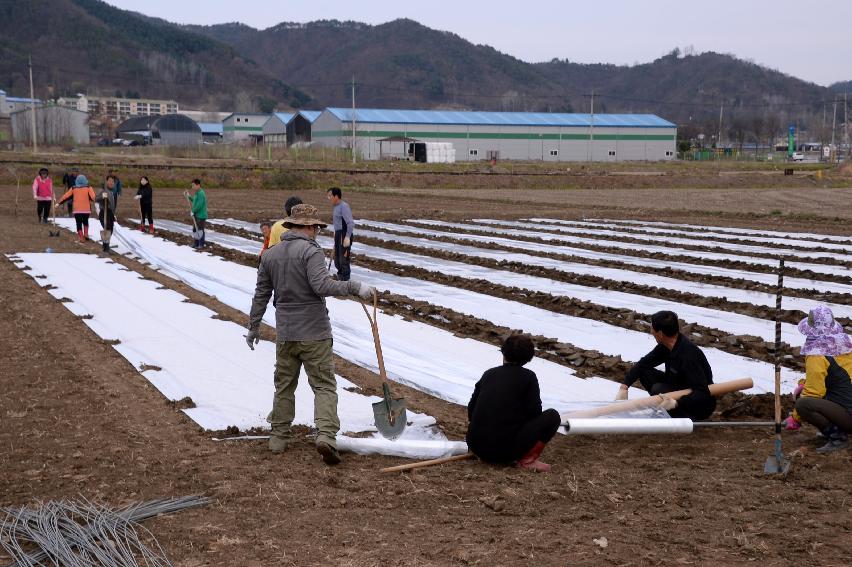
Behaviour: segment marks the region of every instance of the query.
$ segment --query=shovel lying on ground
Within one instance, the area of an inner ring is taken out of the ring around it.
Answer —
[[[778,282],[776,297],[775,330],[774,368],[775,372],[775,429],[774,454],[767,457],[764,467],[764,474],[778,474],[787,475],[790,467],[790,460],[784,456],[782,449],[781,433],[782,429],[781,414],[780,387],[781,383],[780,374],[780,360],[781,326],[780,315],[782,298],[784,261],[782,258],[779,265]]]
[[[404,398],[393,398],[390,391],[384,364],[377,322],[377,293],[373,292],[373,313],[372,318],[365,304],[361,303],[362,307],[370,322],[373,335],[382,383],[383,397],[381,401],[372,404],[376,428],[382,436],[391,440],[397,439],[405,429],[407,422],[407,416]]]
[[[56,210],[56,202],[55,197],[52,201],[52,227],[49,231],[49,237],[60,237],[60,231],[56,224],[56,218],[55,214]]]

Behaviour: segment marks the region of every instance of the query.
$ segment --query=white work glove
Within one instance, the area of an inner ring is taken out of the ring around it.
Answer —
[[[358,292],[358,296],[363,299],[367,300],[371,299],[376,292],[376,290],[374,287],[364,283],[361,283]]]
[[[137,195],[133,197],[135,198],[133,199],[140,200],[142,196],[141,195]]]
[[[628,398],[628,389],[620,386],[618,390],[617,394],[615,398],[615,401],[620,401],[627,400]]]
[[[190,196],[189,192],[185,190],[183,193],[186,199],[190,200]]]
[[[343,238],[342,244],[344,248],[349,248],[351,245],[351,240],[349,236],[347,236]]]
[[[247,335],[245,336],[247,344],[251,350],[254,350],[254,345],[258,344],[260,340],[259,329],[255,329],[253,330],[249,329]]]
[[[194,218],[194,213],[190,212],[189,215],[192,218]]]

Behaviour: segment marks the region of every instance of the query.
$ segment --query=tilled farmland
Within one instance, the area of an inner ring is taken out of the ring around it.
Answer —
[[[118,503],[198,492],[213,499],[209,507],[151,521],[149,526],[176,565],[554,564],[789,563],[841,564],[848,555],[850,452],[817,456],[813,428],[784,435],[794,462],[785,479],[763,475],[762,464],[771,449],[771,430],[722,428],[680,436],[557,437],[546,450],[554,471],[545,476],[468,461],[402,474],[380,475],[381,467],[430,456],[415,441],[427,441],[445,455],[464,439],[470,390],[485,368],[499,364],[499,342],[511,331],[531,335],[538,346],[532,368],[540,379],[544,404],[564,411],[582,403],[610,401],[629,366],[653,346],[647,318],[665,308],[679,313],[683,332],[704,349],[717,381],[749,376],[755,388],[722,399],[712,420],[772,420],[774,297],[778,260],[786,260],[782,323],[782,391],[788,395],[803,371],[795,325],[814,305],[829,304],[840,322],[852,332],[852,238],[841,230],[796,229],[755,222],[751,228],[709,217],[698,223],[661,215],[658,221],[638,221],[627,214],[575,217],[530,209],[488,216],[495,209],[448,199],[437,207],[467,209],[463,215],[425,214],[434,196],[373,215],[368,202],[382,196],[359,194],[352,200],[357,222],[352,278],[377,287],[385,362],[396,393],[408,399],[412,445],[390,450],[387,444],[370,444],[370,418],[363,405],[381,391],[369,327],[357,301],[330,300],[343,432],[350,438],[341,467],[325,469],[312,447],[311,413],[297,414],[300,441],[286,454],[272,455],[262,440],[211,441],[215,438],[264,433],[271,395],[274,319],[265,318],[260,351],[250,354],[243,340],[260,245],[258,221],[281,215],[252,203],[252,193],[241,192],[239,206],[214,205],[208,227],[209,252],[191,252],[187,215],[157,219],[157,235],[139,233],[130,212],[122,216],[113,255],[99,258],[96,243],[74,244],[68,218],[58,239],[30,220],[5,214],[3,271],[8,291],[2,304],[5,396],[0,412],[3,424],[3,505],[76,495]],[[303,380],[296,400],[311,395]],[[331,239],[323,234],[318,241],[327,250]],[[787,531],[790,521],[809,529]]]

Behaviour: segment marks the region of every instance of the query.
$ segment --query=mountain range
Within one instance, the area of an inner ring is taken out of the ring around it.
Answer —
[[[27,57],[31,52],[38,96],[56,96],[78,92],[94,94],[132,93],[148,98],[174,98],[185,107],[248,111],[307,107],[344,106],[351,104],[353,76],[358,107],[475,109],[479,110],[588,112],[593,103],[596,112],[652,112],[681,124],[718,121],[720,109],[729,120],[770,112],[783,114],[782,121],[815,119],[837,94],[850,87],[847,81],[826,88],[726,54],[672,51],[651,62],[629,66],[577,63],[564,59],[529,64],[486,45],[476,45],[455,34],[431,29],[411,20],[401,19],[378,25],[330,20],[304,24],[282,23],[263,30],[236,23],[207,26],[180,25],[116,8],[99,0],[0,0],[0,88],[23,95],[26,91]]]

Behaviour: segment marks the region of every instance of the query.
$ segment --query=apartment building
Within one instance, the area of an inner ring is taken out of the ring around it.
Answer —
[[[63,97],[56,100],[59,105],[89,113],[93,117],[109,118],[116,121],[120,121],[132,116],[139,116],[177,114],[180,108],[176,101],[168,100],[144,99],[133,99],[113,97],[101,97],[79,94],[75,97]]]

